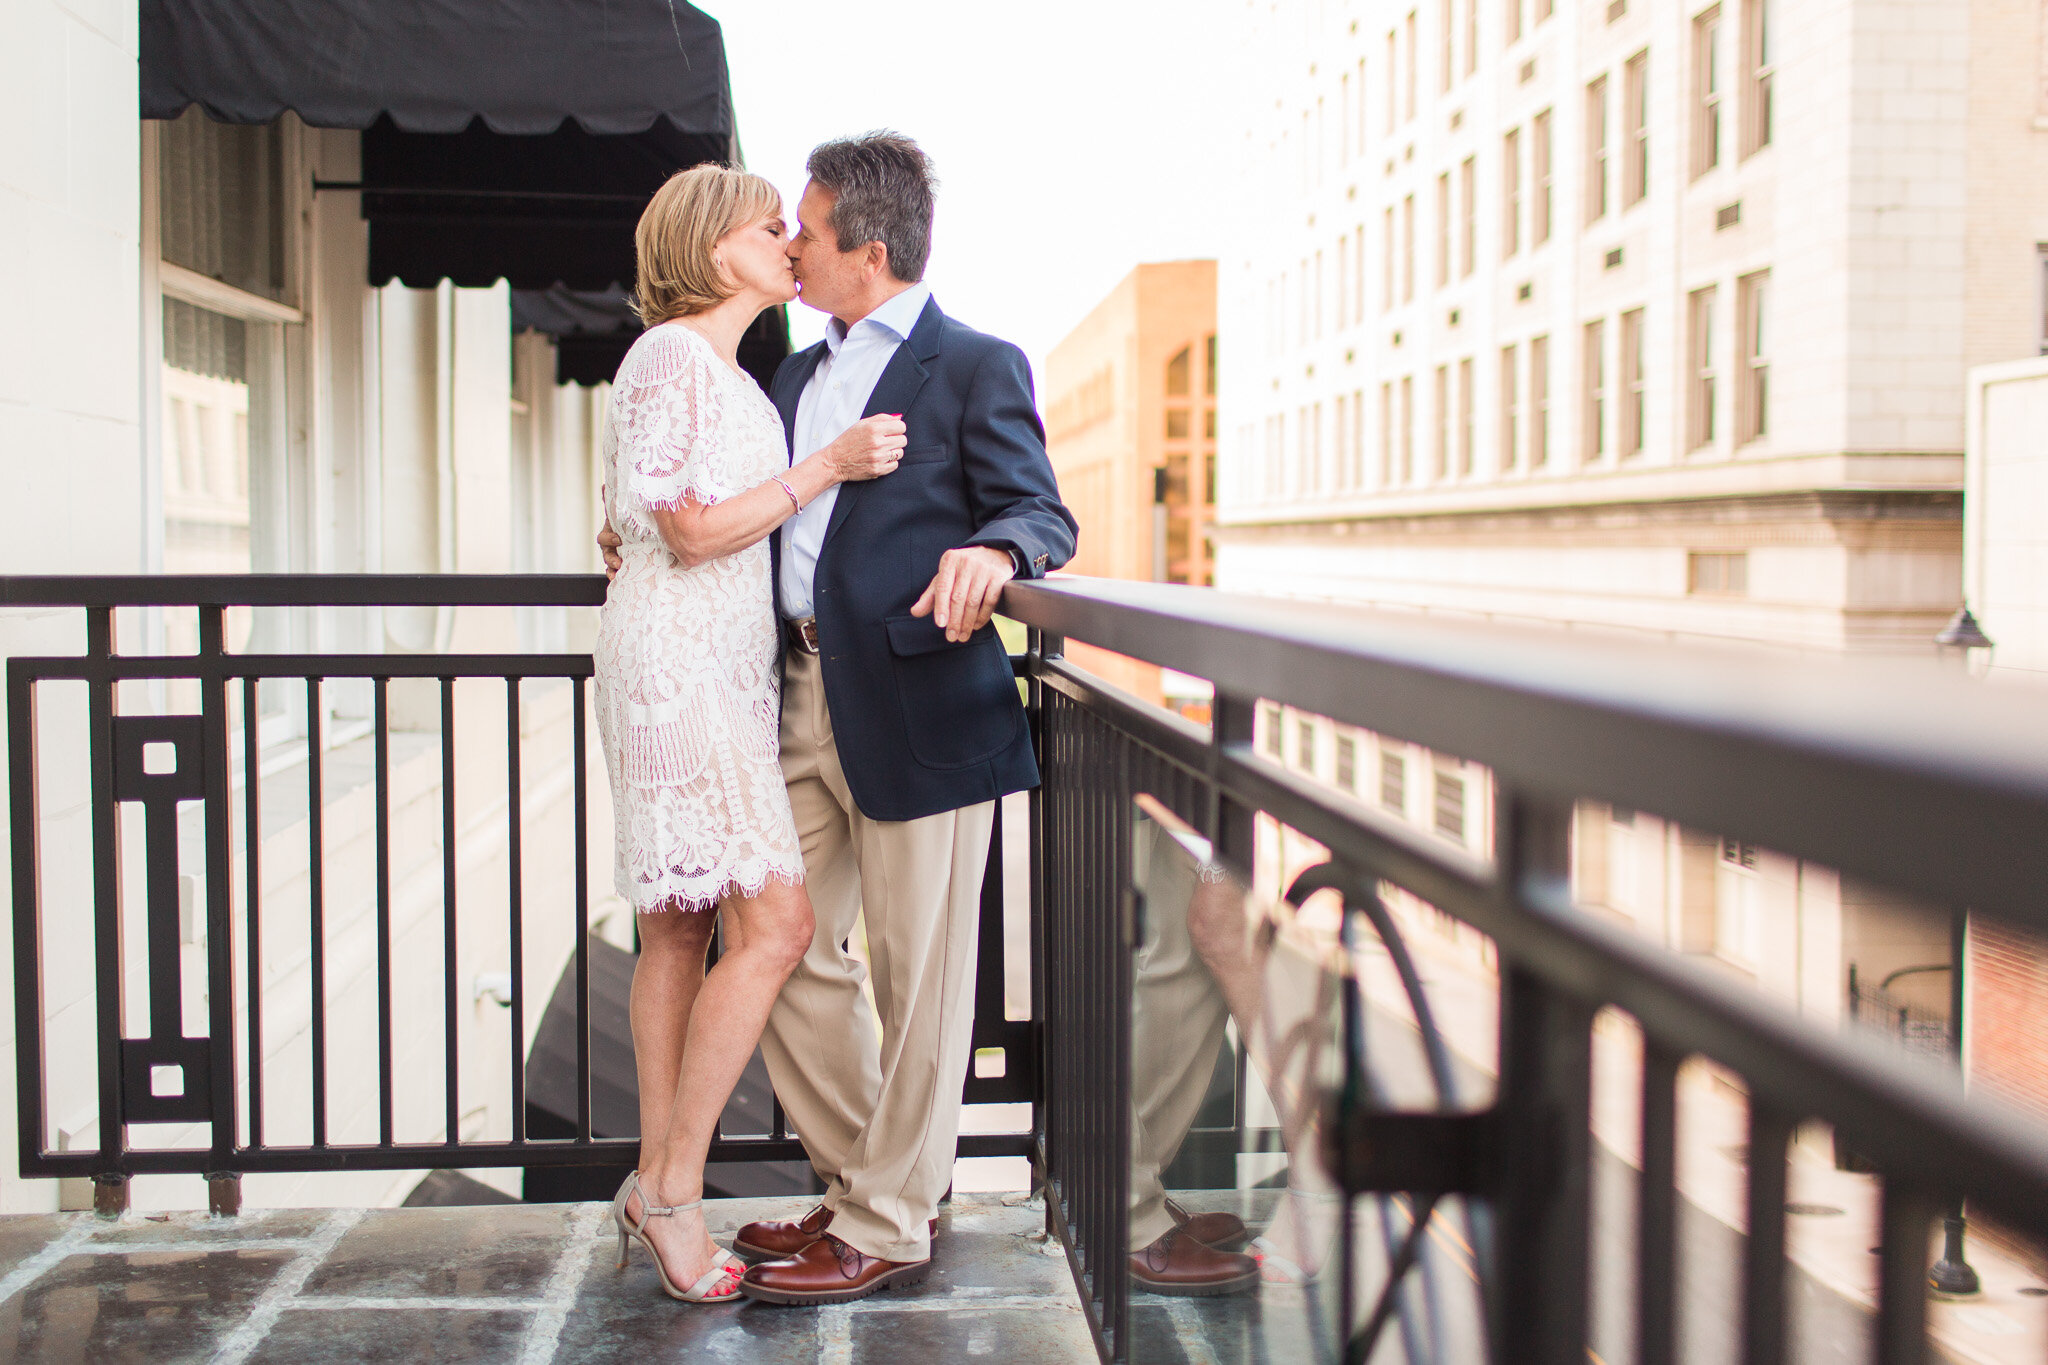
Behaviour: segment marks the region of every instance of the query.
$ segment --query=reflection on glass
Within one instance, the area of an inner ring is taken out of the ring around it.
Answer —
[[[1387,949],[1362,913],[1348,941],[1345,908],[1329,893],[1297,906],[1252,892],[1212,859],[1209,845],[1151,797],[1140,796],[1134,813],[1131,1026],[1130,1310],[1127,1357],[1134,1361],[1348,1361],[1363,1330],[1377,1341],[1359,1360],[1456,1362],[1485,1358],[1473,1220],[1459,1199],[1435,1201],[1397,1194],[1359,1196],[1348,1205],[1327,1166],[1327,1104],[1342,1089],[1373,1109],[1452,1106],[1452,1059],[1440,1044],[1424,1047],[1417,1015],[1372,986],[1391,970]],[[1353,1073],[1345,1075],[1347,996]]]

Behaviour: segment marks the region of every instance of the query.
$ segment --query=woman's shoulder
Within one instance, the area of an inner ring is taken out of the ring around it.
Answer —
[[[616,385],[631,387],[652,387],[674,382],[686,376],[707,371],[711,360],[707,346],[686,324],[670,321],[647,328],[630,346],[617,371]]]

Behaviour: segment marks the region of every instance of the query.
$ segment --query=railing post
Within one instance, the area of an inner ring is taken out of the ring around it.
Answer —
[[[1531,970],[1511,963],[1501,975],[1498,1118],[1503,1132],[1489,1332],[1496,1365],[1584,1365],[1588,1316],[1591,1045],[1592,1007],[1556,989]],[[1503,896],[1525,905],[1534,890],[1554,891],[1556,882],[1569,882],[1570,803],[1533,801],[1502,785],[1496,793],[1497,873]]]
[[[208,1212],[213,1217],[234,1217],[239,1215],[242,1202],[241,1176],[233,1172],[210,1172],[205,1177],[208,1189]]]
[[[105,1220],[117,1220],[129,1209],[129,1196],[127,1176],[119,1172],[97,1173],[92,1177],[93,1185],[93,1210],[96,1217]]]
[[[1213,698],[1208,779],[1208,834],[1219,861],[1236,866],[1249,875],[1254,860],[1254,812],[1224,796],[1221,779],[1223,754],[1232,749],[1248,750],[1254,741],[1256,701],[1217,692]]]

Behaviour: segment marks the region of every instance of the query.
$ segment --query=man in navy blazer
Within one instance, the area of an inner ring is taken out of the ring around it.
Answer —
[[[898,468],[873,481],[842,484],[803,509],[773,536],[777,606],[785,632],[782,760],[818,926],[812,948],[784,987],[761,1043],[776,1091],[827,1190],[821,1205],[801,1220],[748,1224],[734,1246],[755,1263],[741,1284],[751,1298],[788,1305],[843,1302],[926,1276],[938,1203],[949,1187],[969,1050],[981,883],[998,798],[1038,783],[1033,746],[1006,652],[990,621],[1005,581],[1041,576],[1072,558],[1077,523],[1059,499],[1023,353],[946,316],[922,283],[936,189],[929,160],[910,138],[881,132],[816,148],[789,251],[803,302],[832,315],[826,340],[786,359],[771,386],[796,458],[867,416],[899,415],[907,438]],[[860,989],[867,972],[844,948],[863,910],[881,1034]]]

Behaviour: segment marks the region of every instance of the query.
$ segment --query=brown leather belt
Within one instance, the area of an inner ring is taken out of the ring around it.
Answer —
[[[794,650],[814,656],[819,654],[819,647],[816,620],[813,616],[800,621],[784,621],[784,628],[789,647]]]

